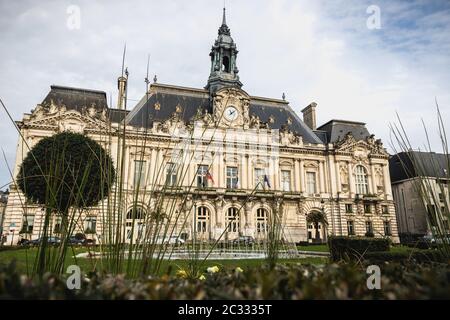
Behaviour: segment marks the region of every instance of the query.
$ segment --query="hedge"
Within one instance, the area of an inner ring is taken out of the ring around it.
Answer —
[[[390,245],[390,240],[386,238],[355,237],[335,236],[330,236],[328,242],[330,252],[330,256],[332,261],[350,260],[358,260],[365,255],[370,252],[382,252],[389,251]]]
[[[369,264],[382,264],[386,262],[393,262],[405,264],[408,263],[442,263],[446,262],[444,257],[437,251],[431,250],[408,250],[410,251],[396,252],[370,252],[364,255],[365,262]]]

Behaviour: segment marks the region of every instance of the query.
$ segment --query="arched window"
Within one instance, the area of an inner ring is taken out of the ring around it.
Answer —
[[[129,220],[141,220],[145,218],[145,212],[143,208],[137,207],[133,207],[127,212],[126,219]]]
[[[197,208],[197,232],[205,233],[208,232],[209,218],[209,210],[205,207],[202,206]]]
[[[230,71],[230,65],[228,56],[224,56],[223,59],[222,67],[222,71],[229,73]]]
[[[127,240],[131,240],[132,236],[133,236],[133,239],[141,239],[143,235],[144,223],[142,220],[145,219],[145,214],[146,214],[145,210],[141,207],[133,207],[127,212],[126,216],[126,220],[127,220],[125,224],[127,228],[126,229],[126,234]],[[133,228],[133,224],[134,226],[134,231]]]
[[[238,209],[233,207],[232,207],[227,210],[226,223],[228,232],[239,232],[239,218]]]
[[[268,217],[267,210],[263,208],[259,208],[258,210],[257,208],[256,219],[256,232],[259,234],[264,234],[268,232]]]
[[[367,194],[368,192],[368,178],[366,169],[363,166],[359,165],[356,168],[356,193],[359,194]]]

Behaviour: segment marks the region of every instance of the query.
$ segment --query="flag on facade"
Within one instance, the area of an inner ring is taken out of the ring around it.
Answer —
[[[214,180],[209,170],[207,170],[206,175],[207,180],[211,180],[213,184],[214,182]]]
[[[268,176],[266,175],[264,175],[264,183],[267,184],[268,188],[272,188],[271,187]]]

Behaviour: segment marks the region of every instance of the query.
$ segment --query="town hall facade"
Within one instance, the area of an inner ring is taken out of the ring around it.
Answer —
[[[210,53],[210,75],[204,88],[192,88],[157,83],[156,77],[142,98],[131,110],[127,110],[127,71],[118,80],[119,97],[116,109],[108,105],[105,92],[52,85],[45,99],[17,123],[22,136],[19,140],[13,175],[17,176],[22,161],[30,148],[41,139],[66,130],[82,133],[97,141],[108,150],[116,164],[123,163],[122,169],[117,170],[121,178],[124,197],[120,204],[123,209],[124,242],[134,241],[130,231],[145,225],[146,217],[151,215],[158,199],[154,194],[165,194],[163,208],[172,208],[178,219],[169,218],[167,223],[174,225],[174,233],[188,239],[214,240],[249,236],[259,240],[266,236],[270,218],[276,216],[282,225],[282,238],[289,242],[324,242],[329,235],[346,235],[388,237],[398,243],[397,226],[388,166],[388,154],[380,141],[370,134],[364,123],[344,120],[331,120],[317,128],[316,121],[316,103],[303,107],[301,119],[286,100],[253,96],[243,90],[237,65],[238,50],[226,22],[224,10],[223,20]],[[8,243],[16,243],[21,237],[36,238],[41,234],[45,209],[27,202],[13,182],[4,218],[3,228]],[[83,213],[79,231],[88,233],[98,241],[102,241],[105,225],[100,205]],[[121,129],[126,133],[123,148],[119,147]],[[314,223],[312,216],[322,216],[321,223]]]

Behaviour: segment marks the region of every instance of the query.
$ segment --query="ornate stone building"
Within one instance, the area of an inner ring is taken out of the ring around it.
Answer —
[[[119,164],[117,132],[124,124],[127,138],[124,149],[123,190],[127,197],[123,203],[127,228],[132,228],[132,220],[136,227],[154,205],[151,195],[157,192],[166,192],[185,221],[177,222],[176,232],[187,238],[216,239],[222,235],[228,240],[243,235],[258,238],[265,237],[269,217],[277,213],[283,224],[283,239],[297,242],[326,241],[327,235],[359,235],[372,234],[377,237],[388,236],[397,242],[398,238],[388,165],[388,155],[381,142],[368,132],[364,123],[350,121],[332,120],[316,128],[315,102],[303,109],[303,121],[285,99],[275,99],[252,96],[242,89],[237,66],[237,48],[226,23],[224,11],[223,21],[210,53],[210,75],[205,88],[190,88],[156,83],[156,77],[141,101],[129,111],[126,110],[127,72],[119,78],[119,101],[116,109],[108,106],[105,92],[53,86],[45,99],[29,114],[17,123],[23,137],[18,142],[15,176],[27,151],[26,143],[31,147],[43,137],[50,136],[63,130],[81,132],[98,141],[109,150],[115,162]],[[13,183],[4,221],[4,228],[7,233],[10,225],[22,226],[26,222],[29,237],[38,237],[42,224],[43,209],[29,204],[25,206],[23,197]],[[86,212],[81,227],[98,236],[103,232],[99,207]],[[131,207],[135,193],[139,194],[139,212],[133,215]],[[320,213],[326,222],[313,223],[307,218],[313,213]]]

